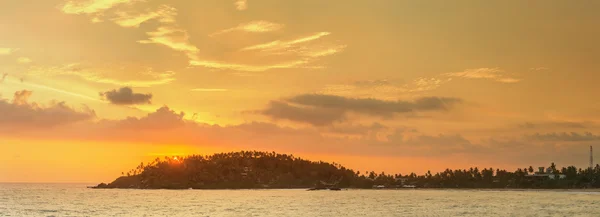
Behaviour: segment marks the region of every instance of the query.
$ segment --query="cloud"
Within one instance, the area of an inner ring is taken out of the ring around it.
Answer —
[[[148,94],[134,93],[130,87],[122,87],[122,88],[100,93],[100,95],[103,99],[108,101],[113,104],[120,105],[124,105],[147,104],[151,104],[152,94]]]
[[[143,40],[136,41],[142,44],[157,44],[165,46],[176,51],[182,52],[187,56],[188,60],[196,59],[199,49],[189,41],[190,37],[187,30],[180,28],[176,21],[177,9],[171,6],[164,4],[152,11],[148,10],[141,12],[138,10],[123,10],[120,6],[139,2],[146,3],[146,0],[98,0],[76,1],[73,0],[66,3],[62,8],[63,12],[69,14],[86,14],[90,16],[93,23],[97,23],[105,21],[100,17],[105,17],[120,26],[125,27],[138,27],[143,23],[153,20],[157,20],[160,25],[153,31],[146,32],[148,38]],[[128,82],[127,85],[132,86],[148,86],[169,83],[172,79],[164,79],[158,82],[154,81],[145,82],[143,81],[136,81]],[[102,79],[102,83],[119,83],[118,81],[107,79]],[[114,8],[114,11],[107,12],[105,11]],[[144,5],[149,7],[149,4]]]
[[[198,58],[199,49],[189,41],[190,37],[186,30],[170,25],[160,26],[156,31],[146,33],[150,37],[146,40],[141,40],[137,43],[148,44],[160,44],[168,47],[176,51],[182,52],[188,57],[190,66],[199,66],[208,68],[258,72],[273,69],[296,68],[308,63],[309,61],[305,59],[287,61],[263,65],[254,65],[217,61]],[[277,24],[264,21],[257,21],[244,24],[234,28],[235,29],[224,30],[225,32],[229,31],[240,30],[250,32],[259,32],[274,31],[283,27],[283,24]]]
[[[80,64],[75,63],[71,64],[66,64],[61,66],[43,67],[31,67],[27,73],[31,75],[44,76],[50,76],[69,75],[76,76],[87,81],[98,83],[115,85],[118,86],[145,87],[149,87],[157,85],[162,85],[170,83],[176,80],[174,76],[176,72],[170,71],[160,72],[156,72],[151,68],[146,69],[136,73],[136,77],[144,77],[148,79],[144,80],[137,80],[119,79],[109,78],[108,74],[114,73],[115,74],[121,74],[114,72],[109,73],[105,71],[112,71],[117,70],[114,68],[104,69],[96,68],[97,69],[87,68]],[[129,71],[127,73],[131,74],[133,72]]]
[[[261,65],[257,66],[253,65],[241,64],[229,63],[213,61],[203,60],[191,60],[189,65],[196,66],[201,66],[209,68],[220,69],[226,69],[242,71],[258,72],[265,71],[272,69],[277,69],[296,68],[309,62],[305,60],[300,60],[287,62],[279,63],[268,65]]]
[[[130,117],[120,121],[116,122],[119,126],[118,127],[130,129],[141,129],[152,130],[171,129],[181,127],[185,125],[185,122],[183,118],[186,114],[182,112],[178,113],[166,106],[162,106],[154,112],[147,114],[145,117],[139,118]]]
[[[25,57],[21,57],[17,59],[17,62],[21,64],[27,64],[33,62],[30,58]]]
[[[366,135],[373,132],[377,132],[383,130],[388,129],[388,127],[379,123],[375,122],[370,125],[366,125],[358,124],[354,125],[350,124],[343,124],[332,126],[325,128],[326,132],[335,134],[350,135]]]
[[[144,44],[149,44],[153,43],[157,44],[161,44],[178,51],[196,53],[199,49],[193,45],[189,44],[189,36],[185,30],[168,27],[159,27],[157,31],[153,32],[146,33],[151,37],[147,40],[141,40],[137,42]]]
[[[162,5],[155,11],[133,15],[123,12],[117,12],[117,18],[113,19],[114,22],[123,27],[139,27],[139,25],[143,23],[157,18],[160,23],[175,23],[175,17],[177,14],[177,10],[170,6],[166,5]]]
[[[223,92],[228,91],[228,89],[212,88],[193,88],[195,89],[191,89],[191,91],[198,92]]]
[[[93,23],[101,23],[104,21],[99,17],[93,17],[90,21]]]
[[[80,111],[79,111],[67,106],[65,102],[51,102],[49,106],[40,105],[36,103],[29,103],[28,100],[33,91],[23,90],[15,93],[11,103],[4,99],[0,99],[0,124],[0,128],[11,131],[23,128],[40,128],[51,127],[83,121],[92,119],[96,117],[95,112],[87,107]]]
[[[311,66],[307,64],[320,58],[341,52],[347,47],[344,45],[299,46],[331,34],[327,32],[322,32],[288,41],[277,40],[266,44],[252,46],[241,49],[245,51],[265,52],[269,54],[285,54],[289,56],[272,61],[267,61],[263,64],[255,65],[247,63],[240,63],[201,57],[199,48],[190,41],[190,36],[187,30],[180,27],[176,21],[177,9],[168,5],[163,5],[152,11],[148,10],[144,11],[136,10],[126,6],[139,2],[149,7],[145,0],[90,0],[85,2],[79,1],[69,1],[62,8],[63,12],[70,14],[87,14],[93,22],[101,22],[105,20],[110,20],[123,27],[138,27],[143,23],[153,20],[157,20],[159,25],[157,29],[145,32],[148,38],[136,41],[142,44],[156,44],[165,46],[173,50],[184,53],[190,66],[197,66],[209,68],[253,72],[260,72],[275,69],[300,68],[322,69],[322,66]],[[223,30],[212,35],[216,35],[233,31],[256,32],[266,32],[277,31],[285,25],[261,20],[241,24],[235,27]],[[102,83],[119,84],[127,86],[148,86],[168,83],[173,79],[163,79],[159,81],[151,81],[147,82],[139,81],[123,82],[106,78],[100,78],[95,75],[85,75],[85,77]],[[238,8],[246,8],[247,1],[237,1]]]
[[[316,58],[320,57],[329,56],[343,51],[347,46],[345,45],[339,45],[335,46],[322,48],[316,48],[310,49],[303,51],[299,51],[299,55],[309,57]]]
[[[16,105],[26,105],[27,103],[28,98],[32,95],[32,91],[24,90],[20,91],[15,92],[14,96],[13,101],[12,103]]]
[[[276,31],[281,29],[285,26],[283,24],[279,24],[266,21],[262,20],[258,21],[254,21],[247,23],[239,24],[238,26],[227,29],[222,30],[211,34],[210,36],[212,37],[218,35],[235,31],[239,31],[255,33],[260,33]]]
[[[15,104],[2,100],[0,106],[0,114],[0,135],[4,138],[25,138],[44,141],[79,142],[126,142],[139,145],[152,144],[199,146],[219,151],[248,150],[272,151],[299,154],[331,155],[348,157],[355,156],[376,160],[389,165],[390,158],[406,157],[411,158],[425,158],[429,161],[433,157],[444,162],[451,162],[469,160],[469,164],[503,166],[519,166],[551,162],[573,162],[586,156],[590,139],[578,139],[567,146],[549,145],[543,141],[497,138],[483,139],[477,142],[457,133],[423,133],[407,127],[390,127],[375,123],[368,125],[340,123],[332,126],[295,128],[278,126],[272,123],[256,122],[225,126],[203,124],[184,119],[184,113],[175,111],[166,106],[160,108],[142,117],[131,117],[115,120],[94,120],[94,111],[78,111],[64,105],[64,103],[45,107],[32,104]],[[22,92],[17,95],[19,103],[27,98],[28,92]],[[444,170],[447,164],[419,169]],[[593,134],[592,140],[597,142],[598,136]],[[352,160],[347,160],[339,163],[351,164]],[[418,169],[406,164],[408,170]],[[580,133],[578,137],[591,137]],[[383,134],[383,139],[373,134]],[[343,136],[329,134],[345,134]],[[506,159],[512,159],[507,164]]]
[[[403,113],[416,111],[439,110],[446,110],[454,105],[462,102],[462,100],[455,98],[425,97],[416,99],[415,101],[403,101],[399,100],[395,101],[380,100],[371,98],[351,98],[332,95],[310,94],[301,95],[295,96],[286,100],[288,102],[306,106],[310,106],[322,108],[342,109],[343,110],[379,116],[390,116],[395,113]]]
[[[519,128],[527,129],[531,129],[536,128],[537,125],[530,122],[525,122],[527,123],[517,125],[519,126]]]
[[[279,69],[302,68],[315,69],[315,67],[305,66],[311,61],[306,59],[294,60],[284,62],[262,65],[252,65],[246,64],[230,63],[217,61],[207,60],[194,59],[190,60],[190,66],[199,66],[216,69],[223,70],[227,69],[230,70],[242,71],[251,72],[261,72],[274,69]],[[244,76],[255,76],[254,74],[242,73],[236,72],[235,75]]]
[[[251,122],[237,125],[225,126],[201,124],[183,119],[184,113],[175,111],[165,106],[142,117],[130,117],[118,120],[83,121],[72,125],[63,125],[52,129],[40,128],[22,129],[11,134],[48,141],[52,140],[69,141],[104,141],[131,142],[137,144],[165,144],[198,145],[222,149],[227,151],[244,149],[299,153],[305,153],[348,155],[368,157],[377,156],[443,156],[448,157],[456,154],[473,153],[476,148],[468,148],[470,143],[459,135],[435,135],[417,134],[412,131],[398,130],[387,140],[376,140],[372,137],[365,137],[361,139],[354,139],[343,137],[324,136],[318,130],[307,128],[296,128],[282,127],[271,123],[257,122]],[[382,130],[383,126],[374,124],[370,126],[356,125],[349,126],[344,129],[339,125],[336,130],[348,133],[355,133],[362,128],[374,131]],[[6,136],[8,131],[0,131],[0,135]]]
[[[289,54],[294,56],[295,60],[281,61],[277,63],[262,65],[252,65],[217,61],[202,59],[191,57],[190,64],[192,66],[199,66],[217,69],[225,69],[241,71],[258,72],[274,69],[299,68],[303,68],[320,69],[325,67],[313,66],[308,66],[307,64],[321,57],[328,56],[342,51],[347,47],[341,45],[331,46],[309,47],[298,47],[298,45],[309,42],[330,34],[329,32],[320,32],[312,35],[287,41],[278,40],[267,43],[255,45],[243,48],[239,51],[245,51],[266,52],[269,54]]]
[[[384,79],[367,80],[357,81],[351,83],[326,85],[319,93],[333,95],[337,95],[368,98],[389,99],[393,100],[403,96],[412,96],[419,93],[434,90],[451,81],[453,78],[425,78],[421,77],[409,82],[401,82]]]
[[[562,133],[548,133],[542,134],[538,133],[531,135],[525,136],[528,138],[534,140],[546,141],[559,142],[566,142],[595,141],[600,140],[600,136],[594,134],[589,132],[586,132],[582,134],[574,132],[566,133],[568,132],[564,132]]]
[[[0,48],[0,55],[9,55],[15,52],[16,50],[17,49],[5,48]]]
[[[100,16],[110,16],[112,21],[123,27],[138,27],[143,23],[153,20],[157,20],[162,25],[154,31],[146,32],[149,38],[145,40],[139,40],[138,43],[147,44],[160,44],[168,47],[174,50],[184,52],[190,58],[196,55],[199,49],[189,42],[189,36],[186,30],[177,27],[176,23],[177,9],[168,5],[161,5],[153,11],[139,12],[130,12],[118,11],[105,15],[103,11],[125,4],[131,4],[137,2],[145,2],[145,0],[90,0],[85,2],[79,1],[69,1],[63,6],[62,11],[68,14],[93,14],[92,22],[97,23],[103,21]]]
[[[352,96],[364,96],[382,98],[396,98],[402,94],[409,94],[414,96],[413,94],[435,90],[457,78],[476,79],[486,79],[504,83],[516,83],[522,81],[519,79],[507,76],[505,72],[497,68],[480,68],[476,69],[468,69],[461,72],[446,73],[431,77],[420,77],[408,82],[401,84],[395,84],[386,80],[381,80],[359,81],[352,84],[341,84],[327,85],[322,91],[322,93]]]
[[[534,67],[529,69],[532,71],[544,71],[549,70],[549,68],[545,67]]]
[[[118,5],[136,2],[137,0],[72,0],[65,3],[61,9],[64,13],[69,14],[90,14],[99,13],[112,8]]]
[[[340,121],[345,120],[345,115],[343,111],[339,109],[321,108],[316,108],[312,107],[306,108],[294,106],[284,102],[273,101],[269,103],[267,108],[263,110],[258,112],[259,113],[270,117],[276,120],[283,119],[298,122],[308,123],[317,126],[321,126],[328,125]]]
[[[298,44],[310,42],[331,34],[330,32],[319,32],[305,37],[299,38],[293,40],[285,41],[278,40],[262,44],[259,44],[243,48],[242,51],[260,50],[267,51],[274,51],[291,48],[293,46]]]
[[[104,21],[99,16],[109,16],[110,20],[123,27],[138,27],[143,23],[153,20],[157,20],[160,25],[156,30],[152,31],[146,32],[149,38],[144,40],[139,40],[138,43],[147,44],[158,44],[166,46],[174,50],[184,52],[190,58],[194,57],[198,52],[198,48],[189,42],[189,37],[188,32],[184,29],[177,27],[176,23],[177,9],[168,5],[161,5],[153,11],[138,12],[140,11],[128,12],[120,10],[110,13],[104,13],[105,10],[111,9],[124,4],[132,4],[138,2],[145,2],[145,0],[89,0],[85,1],[68,1],[62,8],[63,12],[69,14],[88,14],[93,17],[91,21],[95,23]]]
[[[423,134],[407,135],[406,131],[402,129],[394,131],[396,132],[388,137],[387,143],[401,147],[414,152],[420,151],[421,153],[425,152],[430,155],[456,154],[463,153],[477,153],[482,147],[476,145],[459,134],[449,135],[444,134],[432,135]]]
[[[92,101],[102,102],[102,101],[95,97],[91,97],[86,95],[57,88],[40,84],[38,84],[30,82],[24,82],[24,78],[21,78],[19,82],[11,80],[7,80],[7,81],[12,83],[30,87],[32,88],[45,90],[49,91],[53,91],[53,92],[62,94],[76,97]]]
[[[346,120],[346,114],[350,112],[386,118],[390,118],[397,114],[430,111],[442,111],[450,109],[453,106],[462,102],[462,100],[455,98],[425,97],[417,99],[413,101],[400,101],[382,100],[371,98],[352,98],[332,95],[316,94],[304,94],[285,99],[281,101],[274,101],[270,102],[266,109],[257,112],[275,119],[285,119],[297,122],[303,122],[318,126],[328,125]]]
[[[559,121],[557,122],[545,122],[535,123],[527,122],[523,124],[518,125],[520,128],[525,129],[534,129],[553,128],[580,128],[578,129],[588,128],[593,123],[583,122],[575,122],[563,121]]]
[[[506,76],[504,71],[498,68],[477,68],[475,69],[469,69],[459,72],[447,73],[444,75],[451,77],[456,77],[472,79],[487,79],[492,80],[503,83],[516,83],[522,81],[519,79]]]
[[[190,43],[188,34],[185,30],[172,27],[162,26],[164,27],[159,27],[156,31],[152,32],[146,32],[150,39],[146,40],[141,40],[137,42],[144,44],[160,44],[168,47],[172,49],[177,51],[181,51],[185,53],[189,56],[192,56],[198,52],[198,48]]]
[[[274,41],[267,44],[257,45],[245,48],[249,51],[266,52],[273,54],[281,53],[295,55],[294,59],[272,61],[260,65],[256,65],[218,60],[213,60],[199,56],[199,49],[190,40],[190,36],[187,30],[180,27],[176,21],[177,9],[168,5],[163,5],[152,11],[147,10],[142,12],[129,8],[123,9],[123,7],[137,2],[146,3],[146,0],[91,0],[87,1],[69,1],[62,7],[63,13],[74,14],[88,14],[93,23],[102,22],[106,19],[110,20],[123,27],[138,27],[143,23],[157,19],[160,26],[156,29],[145,33],[149,38],[136,41],[142,44],[159,44],[176,51],[182,52],[186,55],[190,66],[198,66],[215,69],[221,69],[252,72],[259,72],[274,69],[301,68],[320,69],[325,67],[317,66],[308,66],[307,64],[319,58],[335,54],[344,50],[347,46],[337,45],[313,47],[298,46],[330,34],[329,32],[320,32],[309,36],[287,41]],[[212,36],[232,31],[257,32],[267,32],[276,31],[284,27],[284,25],[266,21],[260,20],[241,24],[235,27],[216,32]],[[141,82],[135,81],[125,83],[105,78],[99,78],[93,75],[86,75],[86,77],[103,83],[118,84],[129,86],[148,86],[167,83],[173,80],[165,79],[158,81]],[[239,10],[247,8],[247,1],[236,1]]]
[[[327,85],[318,93],[349,96],[370,97],[385,99],[396,99],[401,96],[418,96],[420,93],[435,90],[446,84],[451,82],[457,78],[480,79],[490,79],[498,82],[507,83],[515,83],[522,80],[505,76],[502,70],[495,68],[481,68],[479,69],[468,69],[462,72],[450,73],[445,73],[437,76],[429,77],[420,77],[408,82],[392,82],[386,79],[358,81],[353,83],[339,84],[333,84]]]
[[[427,91],[434,90],[438,88],[442,85],[452,80],[451,78],[447,79],[431,78],[417,78],[410,84],[406,85],[406,89],[410,92],[422,92]]]
[[[356,81],[352,84],[355,86],[360,87],[375,87],[388,86],[393,84],[388,80],[386,79],[374,79],[376,80],[370,80]]]
[[[246,10],[248,6],[247,5],[247,0],[236,0],[235,5],[237,10],[241,11]]]
[[[376,79],[374,80],[367,80],[357,81],[345,84],[337,84],[327,85],[320,91],[317,93],[328,95],[336,95],[353,97],[366,98],[391,99],[396,99],[403,93],[409,91],[401,85],[396,84],[393,82],[386,79]]]
[[[155,80],[118,80],[106,78],[102,78],[93,76],[81,76],[83,77],[87,80],[99,83],[110,84],[120,86],[143,87],[149,87],[157,85],[161,85],[171,83],[171,82],[177,80],[169,73],[165,73],[167,74],[158,75]]]

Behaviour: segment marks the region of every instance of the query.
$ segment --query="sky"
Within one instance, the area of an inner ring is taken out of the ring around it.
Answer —
[[[207,0],[197,1],[175,0],[0,0],[0,178],[0,182],[108,182],[142,162],[165,156],[214,153],[244,150],[272,151],[291,154],[308,159],[335,162],[360,171],[384,171],[388,173],[433,172],[451,168],[488,167],[511,169],[550,164],[588,166],[589,146],[600,144],[600,15],[599,1],[517,0],[496,1],[312,0]]]

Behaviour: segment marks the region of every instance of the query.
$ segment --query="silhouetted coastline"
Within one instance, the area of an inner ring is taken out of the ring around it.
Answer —
[[[147,164],[142,164],[110,183],[102,183],[91,188],[163,189],[298,189],[321,190],[340,190],[344,188],[371,189],[410,189],[414,188],[477,189],[571,189],[600,188],[600,167],[582,169],[571,166],[558,169],[554,163],[547,167],[540,167],[535,171],[532,166],[511,172],[504,170],[489,168],[480,169],[476,167],[467,169],[457,170],[446,169],[445,171],[433,174],[429,172],[423,175],[412,173],[405,175],[354,171],[336,163],[318,162],[306,160],[289,155],[272,152],[242,151],[238,152],[222,153],[205,156],[195,155],[184,157],[166,157]]]

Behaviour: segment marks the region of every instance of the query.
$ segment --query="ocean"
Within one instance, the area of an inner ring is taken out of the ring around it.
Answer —
[[[136,190],[114,189],[87,189],[88,184],[0,184],[0,216],[225,216],[351,216],[600,216],[600,192],[586,191],[541,191],[527,190],[523,191],[491,190],[420,190],[416,189],[398,190],[353,190],[331,191],[281,190]]]

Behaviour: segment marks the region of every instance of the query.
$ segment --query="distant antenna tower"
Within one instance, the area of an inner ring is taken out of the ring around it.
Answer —
[[[593,150],[591,145],[590,148],[590,153],[589,164],[589,168],[592,169],[594,168],[593,157]]]

